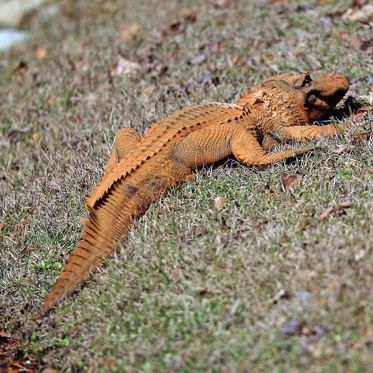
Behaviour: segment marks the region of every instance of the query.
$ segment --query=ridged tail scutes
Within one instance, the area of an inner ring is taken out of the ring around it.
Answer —
[[[79,243],[72,253],[69,261],[65,266],[55,285],[38,311],[38,316],[42,316],[69,294],[71,294],[78,286],[83,284],[98,267],[102,264],[103,260],[113,254],[119,240],[119,236],[124,236],[127,232],[130,222],[128,219],[120,221],[120,229],[113,224],[114,215],[111,220],[105,212],[105,206],[101,206],[100,210],[91,210],[88,221],[84,227]]]
[[[102,263],[105,258],[111,256],[114,252],[116,244],[113,240],[108,240],[98,234],[93,222],[93,216],[91,216],[83,230],[79,243],[72,253],[69,261],[65,266],[55,285],[38,311],[38,315],[41,316],[47,312],[58,303],[66,296],[70,294],[80,285],[87,280],[90,276]]]
[[[143,191],[137,184],[132,184],[122,180],[115,184],[107,195],[103,198],[93,207],[88,208],[89,216],[83,229],[79,243],[72,253],[69,261],[65,266],[55,285],[44,302],[36,313],[36,318],[41,317],[65,297],[73,292],[76,288],[84,283],[90,276],[102,263],[104,259],[110,257],[114,252],[118,244],[126,235],[132,222],[146,211],[150,204],[154,201],[162,194],[166,187],[166,183],[156,176],[152,176],[144,179],[143,185],[145,185]],[[148,182],[152,186],[157,186],[157,190],[156,194],[147,184]],[[152,194],[147,190],[152,190]]]

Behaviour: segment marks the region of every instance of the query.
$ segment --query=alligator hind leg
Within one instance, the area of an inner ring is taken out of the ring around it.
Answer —
[[[122,159],[134,149],[141,139],[141,135],[133,128],[122,128],[117,134],[114,143],[112,152],[109,160],[105,169],[105,174],[109,173],[116,166],[118,162]]]

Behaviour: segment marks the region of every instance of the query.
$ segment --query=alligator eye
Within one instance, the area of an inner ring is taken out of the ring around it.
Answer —
[[[298,78],[295,82],[294,80],[293,87],[297,89],[298,89],[303,87],[304,83],[304,82],[303,78]]]

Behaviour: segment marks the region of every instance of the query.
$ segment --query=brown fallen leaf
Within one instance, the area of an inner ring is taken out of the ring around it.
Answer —
[[[191,60],[191,63],[194,64],[200,64],[206,60],[206,56],[204,54],[200,54],[198,55]]]
[[[359,37],[353,36],[355,37],[352,37],[349,44],[350,48],[356,49],[360,49],[361,47],[362,42]]]
[[[303,322],[296,319],[290,319],[282,326],[281,331],[281,335],[284,336],[290,336],[301,335],[304,324]]]
[[[285,193],[293,192],[293,191],[301,185],[301,182],[303,178],[303,176],[299,174],[294,174],[296,175],[292,175],[282,178],[282,186]]]
[[[187,21],[191,22],[195,22],[197,18],[197,13],[188,8],[182,8],[179,13],[179,15]]]
[[[271,299],[271,303],[276,304],[281,300],[286,300],[290,299],[292,295],[286,290],[284,289],[280,289],[276,295]]]
[[[222,8],[229,7],[231,2],[229,1],[231,0],[215,0],[214,2],[214,6],[220,8]]]
[[[337,204],[333,206],[327,208],[320,214],[319,218],[320,220],[324,220],[329,217],[330,214],[334,212],[339,211],[352,207],[352,203],[349,201],[344,201],[342,202]]]
[[[360,106],[359,112],[372,112],[373,110],[373,91],[371,91],[366,95],[359,95],[359,100],[366,102],[366,104],[361,107]]]
[[[57,96],[55,95],[51,95],[48,100],[47,103],[48,107],[52,107],[55,103],[57,99]]]
[[[18,73],[18,74],[23,76],[27,70],[28,68],[28,66],[26,62],[22,60],[21,60],[18,65],[13,71],[13,74]]]
[[[20,252],[22,254],[26,254],[31,252],[34,251],[34,248],[29,246],[25,246]]]
[[[34,132],[31,137],[31,141],[33,145],[37,145],[38,144],[42,141],[43,137],[43,133],[39,131],[35,132]]]
[[[367,114],[367,112],[364,112],[360,111],[352,115],[351,119],[354,121],[359,121],[364,118]]]
[[[11,336],[11,334],[4,331],[1,331],[0,329],[0,338],[9,339]]]
[[[137,73],[140,69],[141,67],[138,63],[127,60],[123,58],[120,58],[116,66],[112,69],[111,68],[110,74],[111,76],[115,76],[128,75]]]
[[[333,153],[340,154],[344,152],[352,150],[351,146],[343,144],[339,144],[341,145],[338,145],[337,149],[333,150]]]
[[[366,141],[370,140],[372,136],[372,132],[370,131],[366,131],[368,132],[358,132],[354,134],[353,135],[353,143],[356,143],[360,141]]]
[[[367,40],[363,40],[360,46],[360,49],[364,51],[368,51],[367,50],[372,48],[373,46],[373,38],[371,38]]]
[[[168,28],[168,31],[174,33],[180,33],[184,31],[184,29],[182,23],[179,21],[175,21],[170,24]]]
[[[373,341],[373,328],[368,328],[368,329],[362,337],[356,342],[352,345],[352,349],[355,350],[363,348],[364,346],[372,343]]]
[[[364,22],[369,20],[369,19],[373,14],[373,5],[371,4],[367,4],[360,8],[361,9],[354,10],[351,8],[346,11],[342,16],[342,20],[357,21]]]
[[[61,186],[61,182],[58,179],[54,178],[49,181],[47,185],[50,190],[56,191],[60,190]]]
[[[57,373],[57,370],[53,368],[49,367],[48,367],[44,369],[43,370],[41,373]]]
[[[219,53],[224,51],[224,44],[222,40],[218,40],[209,45],[212,52]],[[239,65],[240,61],[237,60],[239,60],[239,56],[237,56],[235,61],[234,63],[235,65]]]
[[[43,47],[39,47],[37,48],[36,49],[34,53],[35,55],[38,59],[43,59],[47,56],[47,52],[46,49],[42,48]]]
[[[225,197],[221,196],[219,196],[215,198],[213,202],[213,207],[215,210],[219,210],[223,209],[223,208],[225,204]]]
[[[320,340],[325,333],[326,332],[326,328],[325,328],[321,325],[316,325],[314,329],[306,333],[306,337],[301,343],[302,346],[304,350],[309,352],[310,353],[314,356],[320,356],[321,351],[319,351],[321,347],[319,344]]]
[[[120,38],[124,41],[129,41],[135,38],[140,28],[139,24],[135,22],[133,22],[126,27],[121,29],[120,34]]]

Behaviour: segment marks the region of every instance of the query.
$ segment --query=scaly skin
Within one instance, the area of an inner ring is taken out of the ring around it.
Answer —
[[[270,78],[262,83],[251,88],[242,95],[237,101],[238,105],[249,108],[253,115],[262,118],[265,112],[265,121],[266,133],[262,145],[264,149],[268,150],[280,140],[288,140],[293,139],[298,140],[315,139],[321,137],[332,137],[341,132],[341,128],[333,124],[324,125],[322,126],[309,124],[321,119],[329,113],[343,97],[349,88],[349,81],[347,77],[337,74],[323,74],[312,80],[309,73],[288,72]]]
[[[258,86],[254,87],[238,100],[239,105],[215,103],[204,104],[175,112],[149,127],[142,138],[135,130],[129,128],[119,131],[103,177],[87,199],[86,204],[89,214],[84,226],[80,241],[63,270],[56,284],[38,311],[37,316],[41,316],[82,283],[100,266],[103,260],[113,254],[117,245],[126,235],[133,221],[139,217],[168,189],[180,183],[192,181],[195,167],[218,161],[232,155],[245,166],[256,166],[267,165],[294,155],[305,153],[313,149],[307,147],[270,154],[266,154],[262,146],[263,137],[274,134],[282,134],[287,125],[304,128],[313,127],[305,124],[310,120],[321,117],[321,113],[306,103],[309,93],[304,86],[294,89],[295,75],[286,74],[275,77]],[[329,104],[328,111],[342,98],[339,85],[334,93],[329,87],[328,95],[320,96]],[[315,138],[306,131],[307,136],[290,136],[294,138]],[[286,105],[275,107],[279,97]],[[339,99],[335,99],[337,91]],[[322,99],[316,95],[317,101]]]

